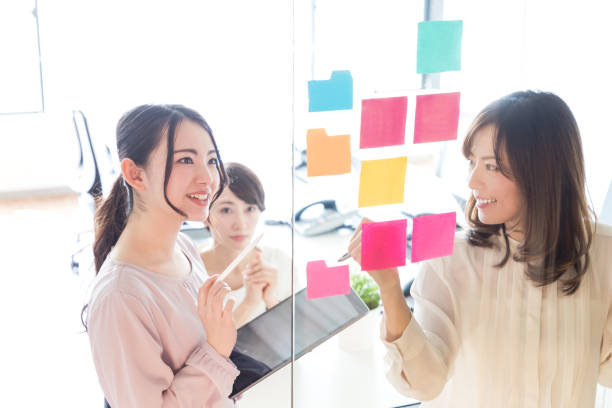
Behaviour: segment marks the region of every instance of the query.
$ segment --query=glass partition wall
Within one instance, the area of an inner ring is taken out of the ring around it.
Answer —
[[[610,64],[597,54],[597,43],[586,39],[610,37],[609,24],[584,24],[584,35],[566,30],[575,11],[588,23],[591,14],[563,4],[564,15],[542,37],[540,23],[550,24],[544,2],[436,1],[383,0],[375,2],[324,0],[269,2],[200,2],[184,0],[167,3],[111,1],[98,4],[64,0],[61,8],[44,1],[34,8],[40,23],[40,58],[46,77],[27,80],[37,89],[44,85],[44,115],[0,116],[6,152],[29,151],[27,162],[19,154],[6,154],[0,165],[3,174],[21,174],[35,190],[44,179],[67,184],[74,174],[57,163],[75,162],[76,141],[71,132],[71,111],[84,112],[92,138],[114,148],[115,123],[125,111],[144,103],[180,103],[199,111],[211,126],[223,160],[230,174],[230,185],[211,209],[211,222],[184,226],[184,231],[192,236],[208,269],[225,264],[257,241],[236,269],[233,280],[238,338],[233,360],[242,372],[232,392],[241,408],[278,407],[394,407],[418,402],[402,395],[385,379],[385,349],[378,335],[383,312],[377,288],[355,260],[345,256],[351,238],[363,217],[387,225],[405,241],[392,251],[409,306],[410,285],[417,273],[419,259],[412,252],[413,218],[430,214],[456,214],[456,228],[464,227],[462,207],[468,195],[460,143],[472,118],[487,102],[520,88],[545,88],[567,98],[583,131],[588,183],[596,210],[602,206],[612,175],[605,149],[600,148],[602,129],[607,129],[605,96],[612,91],[607,72],[599,71],[597,87],[585,88],[562,58],[540,53],[536,47],[558,33],[597,70]],[[463,22],[464,37],[461,66],[439,74],[418,68],[419,23],[429,20]],[[455,97],[461,93],[456,140],[415,144],[419,97],[443,93]],[[372,142],[371,120],[394,134],[382,145]],[[68,376],[85,370],[70,362]],[[88,366],[87,382],[96,382],[94,369]],[[391,184],[390,196],[380,193]],[[576,37],[590,47],[578,47]],[[14,393],[28,395],[19,387]]]
[[[310,50],[307,61],[295,61],[305,65],[296,69],[294,138],[299,161],[294,172],[294,210],[296,215],[294,233],[294,265],[296,276],[307,281],[309,294],[303,302],[312,315],[300,318],[300,300],[296,294],[295,338],[297,358],[294,365],[293,407],[395,407],[412,401],[397,392],[386,379],[384,368],[384,346],[378,339],[382,311],[377,288],[357,262],[345,257],[351,237],[364,216],[379,221],[407,219],[406,213],[420,212],[411,191],[404,194],[412,199],[387,205],[364,204],[362,173],[364,162],[408,157],[408,167],[423,174],[427,174],[418,167],[431,161],[438,147],[414,145],[408,141],[409,128],[414,125],[410,112],[414,115],[414,98],[421,88],[421,76],[415,72],[417,23],[423,20],[423,3],[397,1],[369,2],[330,1],[310,1],[310,36],[295,45]],[[364,112],[383,100],[403,106],[407,143],[392,147],[366,148],[359,135],[364,131]],[[407,265],[401,272],[403,283],[409,283],[415,269]],[[314,348],[302,356],[298,343],[311,343]],[[316,340],[310,331],[319,332],[320,340]],[[373,187],[385,181],[373,180]],[[309,319],[317,319],[315,328]]]

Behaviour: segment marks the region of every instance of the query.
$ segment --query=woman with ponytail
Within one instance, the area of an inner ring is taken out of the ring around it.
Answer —
[[[179,105],[142,105],[128,112],[120,120],[117,127],[117,145],[121,166],[121,175],[96,213],[96,237],[94,247],[96,275],[90,300],[86,309],[86,322],[96,369],[104,394],[113,408],[134,407],[231,407],[234,403],[228,398],[238,371],[229,358],[236,340],[236,330],[232,317],[233,300],[222,303],[230,288],[215,275],[208,277],[197,250],[189,239],[178,231],[185,220],[201,221],[207,218],[209,206],[218,196],[226,182],[226,176],[211,129],[197,112]]]

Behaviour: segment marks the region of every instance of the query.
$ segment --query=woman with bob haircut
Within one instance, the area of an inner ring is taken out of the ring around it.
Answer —
[[[385,313],[381,326],[381,338],[387,349],[388,379],[403,394],[424,401],[423,407],[594,407],[597,383],[612,387],[612,227],[597,224],[586,199],[584,165],[580,134],[574,117],[564,101],[552,93],[520,90],[487,105],[476,117],[463,143],[463,154],[469,160],[468,183],[472,194],[466,206],[468,231],[456,234],[453,255],[424,262],[411,289],[415,302],[414,317],[403,296],[397,269],[368,271],[379,285]],[[352,255],[359,263],[361,235],[359,227],[348,245]]]
[[[265,193],[261,182],[254,172],[241,163],[227,163],[225,167],[229,183],[211,207],[209,216],[205,223],[212,235],[212,244],[202,248],[200,255],[209,274],[221,273],[252,240],[262,213],[265,209]],[[234,322],[240,327],[291,295],[291,259],[279,248],[263,246],[254,248],[234,270],[225,279],[232,290],[231,296],[236,302],[234,313]]]
[[[211,129],[199,113],[180,105],[142,105],[127,112],[119,121],[116,132],[118,155],[121,161],[121,173],[108,197],[97,210],[94,250],[96,275],[86,312],[86,323],[96,370],[104,394],[112,408],[135,407],[231,407],[235,405],[228,397],[239,371],[229,357],[236,341],[237,332],[232,317],[233,300],[223,303],[230,289],[217,275],[209,277],[194,245],[188,237],[179,232],[184,220],[201,221],[207,217],[209,206],[220,195],[227,178]]]

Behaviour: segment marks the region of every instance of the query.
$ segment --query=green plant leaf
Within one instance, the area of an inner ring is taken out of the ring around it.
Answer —
[[[351,272],[350,279],[352,288],[360,297],[370,310],[375,309],[380,304],[380,295],[378,286],[373,279],[367,273],[361,272]]]

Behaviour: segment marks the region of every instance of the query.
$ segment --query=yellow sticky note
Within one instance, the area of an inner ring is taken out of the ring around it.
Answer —
[[[344,174],[350,172],[351,163],[350,140],[350,135],[327,136],[325,129],[310,129],[307,133],[307,147],[306,151],[307,159],[307,177]]]
[[[398,157],[396,158],[362,161],[361,169],[358,204],[359,208],[371,206],[391,204],[403,203],[404,199],[404,193],[405,175],[407,163],[407,157]]]

